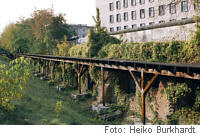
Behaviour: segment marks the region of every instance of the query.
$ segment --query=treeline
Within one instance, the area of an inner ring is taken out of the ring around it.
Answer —
[[[45,10],[36,10],[32,13],[30,18],[24,19],[26,18],[21,18],[19,22],[9,24],[4,30],[0,37],[0,47],[5,49],[11,52],[12,53],[37,53],[48,54],[52,54],[54,49],[56,48],[56,44],[60,42],[63,42],[71,38],[71,37],[76,35],[75,31],[68,25],[67,24],[63,14],[57,14],[59,15],[54,14],[54,13],[53,9],[47,9]]]

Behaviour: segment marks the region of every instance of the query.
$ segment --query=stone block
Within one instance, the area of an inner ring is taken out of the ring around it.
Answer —
[[[119,110],[116,111],[108,114],[106,114],[101,116],[101,118],[102,120],[111,121],[121,117],[122,116],[122,112]]]
[[[49,78],[45,76],[41,76],[40,79],[41,80],[46,81],[51,80]]]
[[[103,106],[103,104],[98,104],[96,105],[92,105],[92,110],[97,112],[99,114],[103,114],[107,113],[110,108],[109,106]]]
[[[90,97],[91,97],[91,94],[89,93],[83,93],[81,94],[71,94],[71,96],[72,98],[77,100],[80,101],[85,100]]]
[[[65,87],[63,86],[56,86],[56,87],[58,90],[60,92],[65,90]]]

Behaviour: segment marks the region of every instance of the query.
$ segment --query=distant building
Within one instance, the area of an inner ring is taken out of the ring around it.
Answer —
[[[87,42],[87,35],[90,28],[93,29],[95,28],[92,26],[88,26],[85,24],[69,24],[70,26],[74,28],[76,33],[77,33],[77,38],[76,42],[77,44],[81,44]]]
[[[200,0],[96,0],[96,6],[100,11],[100,15],[102,26],[106,27],[111,34],[117,37],[121,37],[119,36],[123,34],[125,39],[133,42],[144,42],[153,41],[176,40],[187,40],[190,38],[191,30],[195,30],[193,16],[195,15],[199,15],[200,5]]]

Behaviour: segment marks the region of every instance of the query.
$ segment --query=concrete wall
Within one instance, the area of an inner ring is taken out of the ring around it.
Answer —
[[[132,42],[149,42],[153,41],[157,42],[161,41],[165,41],[180,40],[185,41],[190,39],[192,35],[192,31],[195,31],[195,23],[190,23],[192,24],[188,24],[179,26],[175,26],[159,28],[152,29],[140,31],[133,32],[121,33],[112,36],[119,38],[120,38],[121,35],[125,41],[126,40]]]

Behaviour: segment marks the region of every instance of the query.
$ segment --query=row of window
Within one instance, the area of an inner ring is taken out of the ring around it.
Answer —
[[[131,24],[131,28],[134,29],[138,27],[137,24],[133,24],[132,26]],[[141,27],[145,27],[147,25],[145,23],[141,23],[139,26]],[[121,26],[117,26],[119,27],[116,27],[116,31],[118,31],[122,30]],[[162,24],[166,22],[163,20],[161,20],[157,23]],[[149,22],[149,26],[151,26],[155,24],[155,22]],[[125,25],[124,28],[124,30],[128,29],[130,27],[127,25]],[[110,32],[114,32],[114,27],[111,27],[110,30]],[[177,20],[173,19],[171,20],[169,21],[171,22],[175,21]],[[183,20],[188,18],[182,18],[182,20]]]
[[[181,11],[184,12],[188,12],[188,2],[185,0],[181,2]],[[175,14],[176,12],[176,5],[175,3],[171,3],[170,5],[169,3],[169,13],[171,14]],[[165,15],[165,5],[160,5],[158,8],[159,16]],[[154,17],[155,15],[155,9],[154,7],[150,7],[149,10],[149,17]],[[145,9],[140,9],[139,13],[140,19],[144,19],[145,17]],[[131,18],[132,20],[136,20],[137,18],[137,14],[136,10],[132,11],[131,12]],[[124,12],[123,15],[123,19],[124,21],[128,21],[129,15],[129,13],[128,12]],[[116,14],[116,22],[121,22],[121,14]],[[114,15],[110,15],[110,23],[114,23]],[[198,8],[199,10],[200,8],[200,4]]]
[[[121,1],[117,0],[119,1],[116,1],[116,9],[119,10],[121,9]],[[125,0],[123,0],[123,6],[124,8],[128,8],[128,2],[129,0]],[[112,2],[113,3],[109,3],[109,7],[110,11],[113,11],[114,9],[114,3]],[[137,4],[137,0],[131,0],[129,1],[131,1],[131,6],[136,6]],[[184,0],[181,4],[183,6],[188,6],[188,0]],[[199,7],[200,10],[200,0],[196,0],[195,3],[197,4],[194,4],[198,6],[196,7]],[[139,0],[140,5],[145,4],[145,0]],[[153,0],[148,0],[150,3],[155,1]]]
[[[121,9],[121,1],[117,0],[119,1],[116,1],[116,9],[119,10]],[[129,0],[123,0],[123,6],[124,8],[128,8],[128,2]],[[113,11],[114,9],[114,3],[112,2],[113,3],[109,3],[109,7],[110,11]],[[130,0],[131,3],[131,6],[136,6],[137,4],[137,0]],[[140,4],[140,5],[145,4],[145,0],[138,0]],[[150,2],[154,2],[154,0],[147,0]]]

